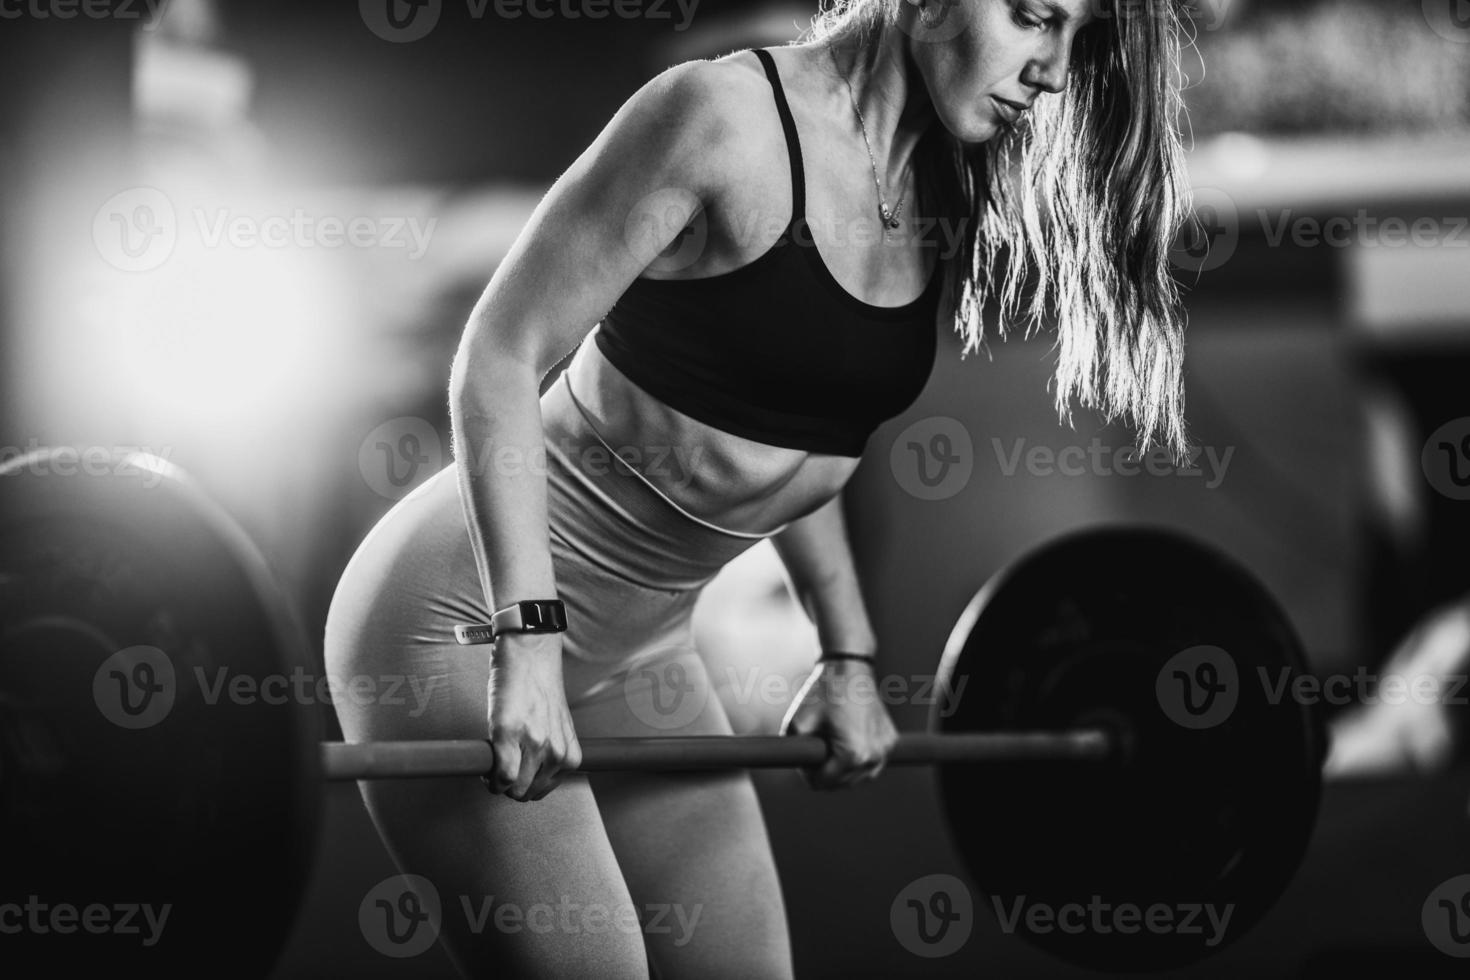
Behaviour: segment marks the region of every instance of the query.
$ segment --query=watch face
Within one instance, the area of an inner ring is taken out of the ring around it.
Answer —
[[[565,630],[564,605],[559,599],[554,601],[533,601],[522,604],[523,623],[528,627],[551,630]]]

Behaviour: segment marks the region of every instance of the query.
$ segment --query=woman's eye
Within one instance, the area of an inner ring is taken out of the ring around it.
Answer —
[[[1023,10],[1017,9],[1016,14],[1016,20],[1020,25],[1029,29],[1036,29],[1046,27],[1046,21],[1035,17],[1029,14]]]

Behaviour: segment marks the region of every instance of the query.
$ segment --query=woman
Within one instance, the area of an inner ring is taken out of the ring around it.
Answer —
[[[1166,259],[1185,207],[1177,132],[1177,16],[1168,2],[1129,2],[1098,11],[1082,0],[853,0],[825,9],[799,44],[674,66],[636,93],[544,198],[474,309],[452,370],[455,462],[392,510],[365,541],[341,580],[326,627],[329,669],[340,674],[408,674],[431,694],[428,705],[337,705],[347,739],[491,738],[497,766],[484,780],[380,781],[361,787],[371,815],[400,868],[432,881],[445,906],[441,937],[463,971],[564,976],[790,976],[792,967],[782,897],[757,799],[748,775],[564,774],[580,762],[579,737],[731,732],[690,639],[689,615],[702,585],[751,544],[771,538],[827,652],[785,720],[786,730],[825,734],[833,754],[810,780],[827,788],[876,777],[896,734],[881,704],[843,692],[873,680],[875,637],[861,604],[838,498],[872,429],[913,402],[932,369],[938,326],[951,323],[978,347],[984,300],[997,297],[1002,312],[1058,324],[1057,409],[1078,400],[1181,448],[1181,318]],[[492,645],[457,644],[454,629],[526,600],[563,601],[565,632],[499,634]],[[460,913],[461,902],[526,909],[541,904],[623,910],[623,927],[594,928],[573,912],[550,929],[504,928]],[[699,709],[669,725],[664,682]],[[542,397],[538,382],[574,347],[577,357]]]

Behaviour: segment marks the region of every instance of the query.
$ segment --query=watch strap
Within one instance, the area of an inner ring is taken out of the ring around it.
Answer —
[[[489,623],[457,625],[454,629],[457,642],[463,645],[487,644],[506,633],[540,633],[563,632],[568,628],[564,602],[559,599],[543,600],[525,600],[511,604],[494,612]]]

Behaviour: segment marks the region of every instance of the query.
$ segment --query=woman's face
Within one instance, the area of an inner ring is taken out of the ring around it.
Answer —
[[[1061,93],[1065,88],[1073,43],[1079,31],[1092,21],[1096,0],[925,0],[932,27],[926,27],[915,14],[907,33],[913,38],[910,48],[939,119],[952,135],[966,143],[982,143],[1004,133],[1042,93]]]

